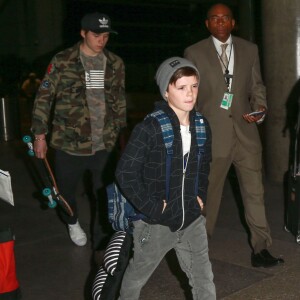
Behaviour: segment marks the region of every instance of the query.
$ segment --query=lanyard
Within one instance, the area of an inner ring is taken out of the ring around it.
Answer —
[[[219,58],[221,62],[225,69],[224,74],[224,79],[227,86],[229,92],[230,79],[233,78],[233,75],[230,75],[229,72],[228,67],[230,62],[232,50],[232,42],[231,45],[229,57],[227,66],[226,66],[217,50],[216,51]]]

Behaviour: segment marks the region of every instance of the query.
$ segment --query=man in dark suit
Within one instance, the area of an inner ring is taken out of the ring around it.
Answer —
[[[264,188],[262,182],[262,147],[256,123],[261,123],[264,119],[267,107],[265,87],[261,77],[258,50],[256,45],[240,38],[230,35],[236,23],[228,6],[219,3],[214,5],[209,9],[205,23],[212,36],[185,49],[184,56],[196,65],[200,74],[200,81],[197,108],[209,121],[212,131],[212,159],[206,210],[207,225],[206,225],[208,236],[212,235],[218,215],[224,184],[230,165],[234,165],[239,182],[245,210],[245,218],[251,233],[251,242],[253,250],[251,257],[252,267],[271,267],[284,261],[280,258],[274,258],[267,249],[272,243],[269,226],[266,219],[264,201]],[[253,112],[258,114],[249,114]]]

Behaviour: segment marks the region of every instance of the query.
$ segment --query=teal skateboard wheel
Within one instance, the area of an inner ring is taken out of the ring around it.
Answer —
[[[31,138],[29,135],[27,135],[23,137],[23,142],[27,143],[31,142],[32,139]]]
[[[53,208],[55,208],[57,204],[56,205],[56,201],[53,200],[48,202],[48,207]]]
[[[48,202],[48,207],[51,208],[55,208],[57,205],[56,201],[53,200]]]
[[[51,195],[51,189],[49,188],[44,188],[42,192],[45,197],[49,197],[47,196]]]
[[[28,150],[28,155],[33,157],[35,155],[33,150],[29,149],[31,150]]]

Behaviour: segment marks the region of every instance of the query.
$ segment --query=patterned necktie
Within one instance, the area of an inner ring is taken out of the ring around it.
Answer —
[[[226,53],[226,49],[228,45],[229,44],[221,44],[222,53],[221,54],[221,61],[220,61],[223,72],[224,74],[225,72],[225,71],[228,67],[228,59]]]

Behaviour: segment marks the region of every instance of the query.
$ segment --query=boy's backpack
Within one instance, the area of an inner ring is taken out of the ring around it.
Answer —
[[[136,212],[133,207],[122,194],[116,183],[112,183],[106,188],[108,199],[108,214],[109,220],[114,230],[119,231],[124,231],[132,233],[132,221],[143,218],[141,214]],[[168,201],[169,197],[170,176],[171,168],[171,163],[173,152],[173,148],[172,148],[174,137],[173,129],[169,118],[165,112],[161,110],[157,110],[152,113],[147,115],[145,119],[152,117],[156,119],[160,124],[166,151],[166,201]],[[204,146],[206,139],[206,133],[203,116],[198,112],[196,112],[195,117],[196,136],[198,149],[198,157],[197,162],[198,166],[197,170],[199,170],[200,165],[201,155],[204,151]],[[197,195],[198,184],[198,171],[195,183],[195,192]]]

